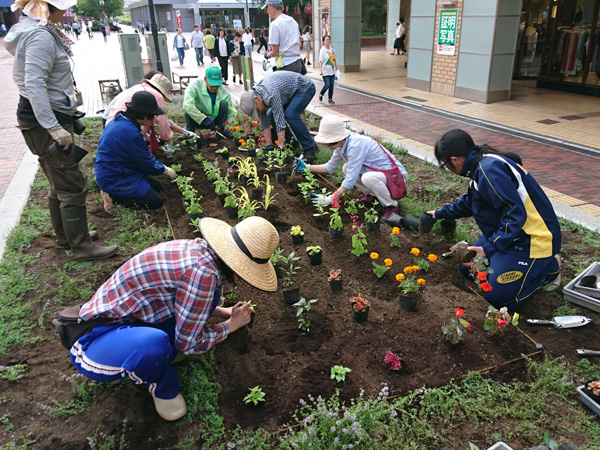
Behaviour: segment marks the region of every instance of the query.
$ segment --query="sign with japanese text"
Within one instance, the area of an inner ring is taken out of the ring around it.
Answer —
[[[458,10],[441,10],[440,13],[437,54],[454,55],[455,53],[457,24]]]
[[[176,14],[177,28],[182,29],[182,23],[180,10],[176,10]]]

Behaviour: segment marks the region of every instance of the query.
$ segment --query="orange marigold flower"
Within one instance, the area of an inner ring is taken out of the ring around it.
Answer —
[[[412,254],[416,256],[418,256],[420,254],[420,250],[417,248],[412,248],[410,252]]]
[[[239,143],[242,143],[243,141],[243,139],[239,139]]]
[[[384,264],[389,267],[390,266],[392,265],[392,260],[388,258],[386,259],[384,259]]]
[[[480,281],[485,281],[487,276],[488,275],[484,272],[478,272],[477,277]]]
[[[393,235],[399,235],[400,231],[401,230],[397,227],[393,227],[392,232]]]
[[[417,283],[420,285],[425,285],[426,283],[425,279],[421,278],[419,278],[418,280],[417,278]]]
[[[278,140],[275,140],[274,143],[276,145],[278,145]]]
[[[230,126],[228,129],[230,130],[228,131],[232,131],[233,129],[234,128]]]
[[[237,124],[235,127],[236,132],[237,131],[239,131],[239,127]]]
[[[374,252],[373,251],[370,255],[370,258],[373,260],[377,260],[379,258],[379,254]]]
[[[408,274],[409,273],[413,272],[413,266],[408,266],[403,269],[404,273]]]
[[[399,272],[396,276],[396,280],[399,282],[403,281],[405,278],[404,274],[400,273]]]
[[[437,256],[434,254],[429,254],[428,257],[429,261],[434,262],[438,261],[437,260]]]

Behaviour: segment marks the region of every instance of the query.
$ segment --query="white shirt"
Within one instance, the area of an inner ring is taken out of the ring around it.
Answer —
[[[301,59],[300,52],[300,34],[297,22],[291,17],[285,14],[280,14],[280,16],[272,22],[269,28],[269,45],[279,45],[279,56],[283,55],[281,66],[289,65],[297,60]]]
[[[405,28],[403,24],[401,22],[400,24],[397,28],[395,34],[396,34],[396,38],[399,38],[403,36],[405,32]]]
[[[228,55],[227,46],[228,44],[226,39],[224,38],[218,38],[219,52],[220,56],[223,57],[227,57]]]
[[[198,31],[193,31],[191,34],[190,39],[192,47],[197,48],[203,48],[204,46],[204,36],[202,32]]]
[[[335,53],[332,47],[328,49],[323,45],[320,50],[319,59],[321,66],[320,65],[323,76],[328,76],[335,75]],[[327,63],[330,62],[330,64]]]
[[[252,46],[252,41],[253,37],[252,34],[248,33],[244,33],[242,36],[242,40],[244,44],[244,47],[250,49]]]

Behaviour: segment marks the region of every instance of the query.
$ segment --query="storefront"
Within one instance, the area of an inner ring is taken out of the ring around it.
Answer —
[[[514,72],[514,78],[536,78],[538,87],[600,97],[600,0],[524,0],[522,4]]]

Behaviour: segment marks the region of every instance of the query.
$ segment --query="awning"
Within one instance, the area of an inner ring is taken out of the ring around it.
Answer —
[[[0,7],[10,7],[13,3],[13,1],[11,0],[0,0]]]
[[[198,9],[232,9],[245,8],[246,2],[245,0],[200,0],[196,2]],[[249,0],[248,3],[249,8],[260,8],[260,3],[258,2],[255,3],[251,0]]]

